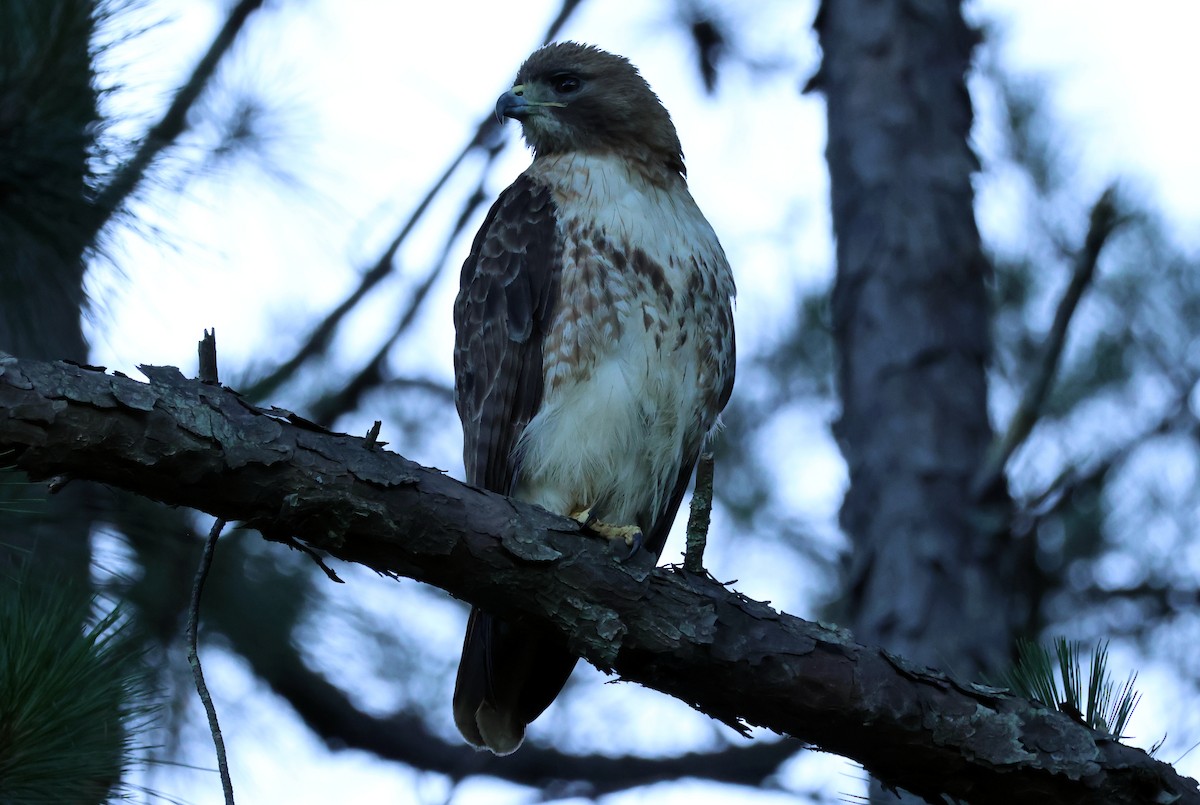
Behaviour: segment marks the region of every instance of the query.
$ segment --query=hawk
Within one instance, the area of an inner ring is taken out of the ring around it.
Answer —
[[[514,86],[497,99],[497,115],[519,120],[534,161],[491,206],[462,268],[460,289],[454,307],[456,404],[462,421],[467,482],[578,519],[594,531],[660,554],[704,441],[730,396],[734,379],[733,278],[720,242],[688,191],[680,142],[665,107],[629,60],[590,46],[565,41],[539,48],[520,67]],[[525,624],[499,620],[476,608],[470,614],[453,699],[455,723],[470,744],[503,756],[519,748],[527,727],[559,694],[577,661],[560,636]]]

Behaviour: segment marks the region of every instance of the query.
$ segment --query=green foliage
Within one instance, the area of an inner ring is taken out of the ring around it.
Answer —
[[[1019,695],[1040,702],[1077,718],[1093,729],[1122,738],[1131,714],[1142,696],[1134,688],[1137,673],[1132,673],[1118,689],[1108,670],[1108,641],[1095,645],[1091,652],[1086,691],[1083,685],[1083,667],[1080,656],[1082,644],[1059,637],[1054,640],[1054,656],[1043,644],[1022,640],[1018,641],[1018,661],[1004,678],[1003,683]]]
[[[88,179],[87,159],[99,120],[90,46],[96,4],[87,0],[17,0],[0,4],[0,118],[0,222],[9,238],[32,238],[62,251],[60,257],[77,262],[83,244],[77,236],[85,230],[83,201]]]
[[[28,577],[0,586],[0,803],[102,803],[122,795],[122,780],[136,761],[139,739],[148,727],[154,708],[146,684],[147,670],[119,608],[97,619],[91,616],[97,602],[62,586],[37,585]]]

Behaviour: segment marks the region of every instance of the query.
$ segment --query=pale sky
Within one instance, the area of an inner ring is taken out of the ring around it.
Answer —
[[[267,145],[299,180],[291,184],[242,164],[221,175],[150,193],[134,208],[142,228],[116,233],[111,267],[99,266],[88,280],[98,311],[89,329],[95,361],[134,375],[138,363],[174,364],[193,371],[196,342],[205,328],[216,327],[223,374],[288,355],[307,326],[343,297],[467,138],[539,38],[558,6],[545,0],[403,4],[381,0],[309,0],[257,15],[237,60],[268,86],[280,110],[277,140]],[[715,98],[702,93],[686,34],[671,25],[673,3],[587,0],[562,37],[588,41],[632,58],[671,111],[683,142],[693,193],[723,241],[738,279],[738,349],[748,355],[792,316],[790,289],[827,283],[833,273],[822,99],[798,93],[820,55],[810,28],[813,3],[746,0],[719,6],[754,21],[741,33],[756,57],[783,63],[779,70],[755,71],[734,62],[722,74]],[[1077,165],[1082,210],[1111,179],[1121,177],[1164,215],[1180,245],[1200,250],[1200,124],[1196,104],[1198,5],[1159,0],[1137,4],[1075,0],[978,0],[969,4],[972,19],[1002,22],[1001,58],[1023,75],[1044,79],[1051,111]],[[243,664],[213,649],[204,655],[231,753],[235,788],[243,802],[444,802],[445,784],[356,752],[328,753],[296,717],[253,682]],[[223,4],[182,0],[148,0],[146,15],[163,23],[114,51],[111,70],[126,88],[112,99],[116,108],[151,119],[194,64],[221,22]],[[400,278],[387,281],[337,347],[348,358],[376,348],[411,286],[431,267],[442,232],[480,172],[469,163],[399,257]],[[794,505],[831,529],[845,484],[844,470],[826,431],[829,411],[790,420],[812,446]],[[393,359],[409,373],[448,380],[452,339],[449,314],[457,277],[444,276],[426,306],[419,343],[397,349]],[[804,616],[812,599],[764,554],[718,550],[717,558],[743,591]],[[687,782],[602,798],[608,803],[796,802],[792,794],[735,792]],[[861,773],[837,758],[812,755],[790,765],[781,781],[797,791],[824,785],[849,797],[862,792]],[[1135,732],[1149,744],[1173,727],[1175,680],[1162,668],[1141,668],[1145,697]],[[1001,182],[980,179],[980,230],[995,240],[1019,234],[1022,215]],[[222,801],[216,773],[177,770],[154,775],[147,784],[173,798],[198,804]],[[529,790],[482,779],[458,788],[454,803],[525,803]],[[529,160],[510,123],[511,144],[488,182],[497,193]],[[211,746],[197,719],[190,762],[212,768]],[[443,453],[408,457],[462,474],[452,445]],[[618,686],[604,686],[605,706],[642,706],[647,697],[626,700]],[[387,610],[389,591],[383,584],[370,587],[371,607]],[[1178,768],[1200,775],[1200,759],[1192,756]],[[986,123],[977,140],[987,148]],[[451,263],[466,255],[463,242]]]

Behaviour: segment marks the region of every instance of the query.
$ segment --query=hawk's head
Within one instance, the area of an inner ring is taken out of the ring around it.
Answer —
[[[571,42],[549,44],[530,55],[518,72],[514,87],[498,98],[496,114],[521,120],[525,138],[538,157],[575,151],[612,152],[683,174],[684,168],[680,144],[668,112],[635,67],[628,60],[595,47]]]

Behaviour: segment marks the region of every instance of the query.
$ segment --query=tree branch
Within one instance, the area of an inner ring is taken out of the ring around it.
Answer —
[[[140,367],[149,384],[83,366],[24,360],[0,355],[0,450],[14,450],[17,465],[37,479],[62,474],[111,484],[169,504],[193,507],[259,529],[268,539],[298,538],[341,559],[433,584],[505,618],[532,621],[565,634],[571,648],[599,668],[676,697],[737,729],[756,724],[853,759],[884,781],[938,802],[943,793],[981,805],[1027,801],[1133,803],[1155,802],[1200,803],[1200,788],[1142,751],[1105,738],[1062,714],[986,687],[964,683],[855,642],[846,632],[779,613],[707,578],[672,568],[653,568],[648,555],[626,564],[615,561],[610,544],[582,536],[576,523],[523,503],[471,487],[383,450],[365,448],[362,439],[325,432],[289,412],[252,406],[233,392],[186,379],[173,367]]]
[[[444,774],[456,781],[475,775],[490,775],[514,783],[543,789],[556,785],[570,790],[574,796],[595,796],[690,776],[730,784],[758,786],[778,770],[779,766],[803,748],[794,741],[765,742],[664,758],[628,756],[574,755],[526,743],[518,754],[503,758],[476,751],[459,740],[453,746],[427,728],[425,721],[415,714],[403,712],[378,718],[359,711],[342,690],[302,665],[285,670],[273,663],[254,664],[254,650],[243,652],[234,644],[271,688],[295,707],[299,715],[321,737],[332,744],[368,750],[385,759],[406,763],[426,771]]]
[[[145,135],[139,149],[129,161],[125,163],[99,194],[94,205],[97,214],[90,242],[138,186],[152,162],[163,150],[176,141],[187,125],[187,114],[208,84],[221,60],[233,45],[249,17],[263,4],[263,0],[241,0],[231,10],[224,24],[186,83],[176,94],[164,115]]]
[[[206,541],[194,582],[187,620],[186,637],[188,650],[187,657],[193,676],[198,695],[205,711],[214,745],[226,805],[234,805],[234,797],[224,741],[215,707],[205,680],[198,652],[198,634],[200,615],[200,606],[204,584],[210,570],[216,543],[227,522],[219,517],[212,527]]]
[[[1116,189],[1110,186],[1101,195],[1091,210],[1089,228],[1082,251],[1078,254],[1072,276],[1056,311],[1055,318],[1047,335],[1039,367],[1011,418],[1006,432],[990,448],[984,463],[972,482],[972,493],[977,500],[991,491],[1000,480],[1010,457],[1029,435],[1040,416],[1063,350],[1069,325],[1084,291],[1094,275],[1100,252],[1120,221],[1116,205]]]
[[[331,423],[339,416],[355,408],[365,393],[388,382],[385,372],[388,356],[394,346],[415,322],[434,284],[443,271],[458,238],[468,225],[474,212],[487,202],[482,177],[475,190],[465,203],[455,224],[443,241],[442,251],[422,280],[414,289],[392,333],[380,346],[372,358],[352,376],[313,402],[310,407],[315,421],[325,424]],[[486,150],[489,166],[501,152],[499,143]],[[389,267],[394,256],[393,251],[386,259]],[[423,203],[432,201],[434,196],[429,194]],[[446,173],[443,178],[448,179],[451,173]],[[298,362],[289,372],[298,367]],[[394,244],[398,249],[399,241]]]

